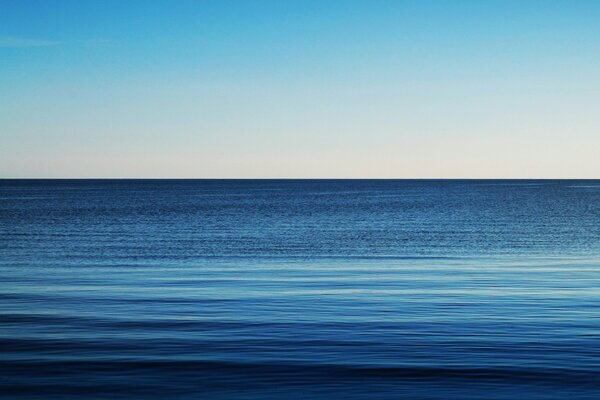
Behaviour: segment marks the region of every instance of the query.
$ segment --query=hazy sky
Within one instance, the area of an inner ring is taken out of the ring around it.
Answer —
[[[417,177],[577,177],[600,178],[600,1],[569,0],[561,1],[375,1],[294,1],[290,0],[190,1],[54,1],[0,0],[0,177]]]

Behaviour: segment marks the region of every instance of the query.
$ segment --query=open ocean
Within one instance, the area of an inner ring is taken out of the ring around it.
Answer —
[[[14,399],[332,399],[600,399],[600,181],[545,180],[0,180],[0,397]]]

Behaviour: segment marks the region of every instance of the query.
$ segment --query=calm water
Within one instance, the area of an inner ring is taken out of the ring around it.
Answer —
[[[349,399],[600,399],[600,181],[5,181],[0,181],[0,398],[54,398]]]

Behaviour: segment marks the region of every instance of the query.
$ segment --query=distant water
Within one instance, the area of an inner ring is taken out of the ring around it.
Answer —
[[[134,181],[22,181],[0,180],[0,398],[45,399],[147,399],[600,399],[600,181],[380,181],[328,180]]]

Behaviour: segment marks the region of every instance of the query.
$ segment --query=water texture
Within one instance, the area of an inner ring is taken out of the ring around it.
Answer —
[[[0,397],[30,399],[86,398],[317,399],[600,399],[600,181],[506,180],[62,180],[0,180]]]

